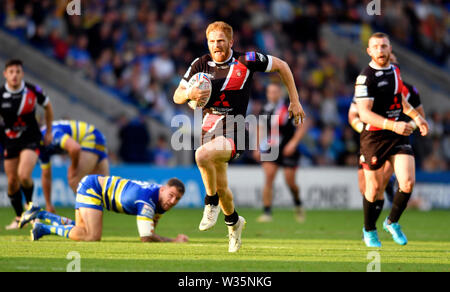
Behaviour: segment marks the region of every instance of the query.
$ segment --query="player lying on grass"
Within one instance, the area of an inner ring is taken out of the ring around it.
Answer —
[[[139,234],[142,242],[188,242],[188,237],[181,233],[175,238],[167,238],[155,234],[154,230],[161,215],[176,205],[182,197],[185,191],[184,184],[176,178],[170,179],[165,185],[153,184],[111,176],[88,175],[84,177],[78,185],[75,209],[75,223],[71,220],[46,211],[37,206],[31,205],[22,215],[19,224],[21,228],[27,223],[37,218],[50,225],[35,221],[31,234],[32,241],[38,240],[43,236],[52,234],[62,236],[77,241],[101,241],[103,208],[119,213],[123,213],[131,215],[136,215]]]

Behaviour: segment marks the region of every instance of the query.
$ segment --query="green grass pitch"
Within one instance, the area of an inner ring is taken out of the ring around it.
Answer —
[[[155,271],[198,272],[270,272],[325,271],[354,271],[365,272],[373,258],[368,257],[368,252],[375,251],[379,253],[381,271],[450,271],[450,211],[421,212],[407,209],[401,221],[402,227],[409,240],[408,245],[403,247],[395,244],[389,235],[382,230],[382,222],[388,211],[384,211],[378,223],[379,234],[383,247],[379,249],[367,249],[361,240],[362,218],[362,211],[308,211],[306,223],[301,224],[295,223],[292,211],[288,209],[274,209],[274,222],[268,223],[256,223],[260,210],[238,208],[238,213],[246,218],[247,224],[243,234],[243,246],[237,254],[231,254],[227,252],[228,245],[227,230],[221,214],[216,226],[211,231],[201,232],[197,229],[202,213],[201,209],[175,209],[164,215],[157,229],[159,235],[174,237],[179,233],[187,234],[191,241],[183,244],[165,243],[139,243],[135,217],[105,211],[104,218],[103,238],[101,242],[75,242],[56,236],[47,236],[36,242],[30,242],[30,227],[26,226],[24,230],[6,231],[4,228],[14,216],[11,208],[0,208],[0,271],[65,271],[71,260],[66,258],[69,252],[74,251],[79,252],[81,271]],[[73,218],[74,212],[69,209],[58,209],[60,214]]]

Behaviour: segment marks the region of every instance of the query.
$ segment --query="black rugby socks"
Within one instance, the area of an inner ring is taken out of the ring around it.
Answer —
[[[392,208],[388,218],[388,224],[394,223],[398,222],[403,212],[406,208],[409,200],[411,196],[411,193],[408,193],[402,192],[399,188],[394,197],[393,203],[392,204]]]
[[[363,195],[363,199],[364,221],[364,227],[366,231],[371,231],[376,230],[376,223],[382,211],[384,203],[384,200],[377,200],[374,202],[369,202]]]
[[[21,189],[25,197],[26,202],[27,204],[31,202],[32,201],[32,197],[34,189],[34,184],[32,184],[30,188],[26,188],[23,186],[21,186]]]
[[[236,224],[238,222],[239,218],[238,214],[235,209],[234,212],[230,215],[225,215],[225,224],[228,226],[232,226]]]
[[[15,193],[13,194],[8,194],[8,196],[14,209],[17,217],[20,217],[23,212],[22,197],[22,193],[20,189]]]
[[[212,205],[217,206],[219,202],[219,197],[217,193],[216,194],[212,196],[208,195],[205,196],[205,205]]]

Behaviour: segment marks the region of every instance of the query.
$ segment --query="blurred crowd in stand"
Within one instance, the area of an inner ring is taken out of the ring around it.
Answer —
[[[327,166],[336,165],[356,166],[359,137],[347,123],[347,113],[353,94],[353,84],[361,69],[357,64],[355,56],[336,56],[331,45],[319,35],[322,24],[346,23],[367,25],[373,31],[378,30],[387,32],[392,38],[446,70],[450,67],[448,55],[449,49],[449,4],[444,1],[381,1],[382,15],[374,17],[367,14],[366,7],[370,1],[334,0],[327,1],[241,0],[216,1],[212,0],[91,0],[81,1],[81,16],[69,16],[66,12],[67,1],[33,0],[23,1],[3,0],[0,6],[0,27],[74,70],[79,75],[96,82],[99,86],[139,108],[142,114],[150,116],[169,126],[173,115],[189,112],[185,105],[177,106],[172,101],[172,94],[193,59],[207,52],[205,29],[208,23],[217,20],[228,22],[234,29],[234,49],[238,51],[258,51],[280,57],[290,65],[309,121],[309,131],[299,146],[302,153],[301,165]],[[167,136],[158,137],[156,149],[148,149],[150,136],[140,118],[117,117],[121,128],[119,140],[125,141],[118,154],[122,161],[153,163],[159,165],[171,165],[173,158]],[[413,143],[417,156],[418,168],[431,171],[448,170],[450,165],[450,111],[427,113],[432,130],[430,137],[424,138],[414,134]],[[259,74],[254,81],[248,113],[257,114],[265,101],[265,86],[275,74]],[[238,163],[255,163],[250,155],[245,155]],[[139,133],[139,145],[133,146],[130,141],[137,142],[135,132]],[[426,104],[426,96],[421,98]]]

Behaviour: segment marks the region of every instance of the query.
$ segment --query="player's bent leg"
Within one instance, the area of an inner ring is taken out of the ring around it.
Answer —
[[[80,154],[79,159],[78,166],[74,173],[70,174],[68,177],[69,184],[71,188],[75,193],[79,183],[83,177],[92,172],[95,168],[97,164],[98,160],[98,155],[92,152],[82,150]]]
[[[398,154],[393,157],[392,163],[394,167],[394,171],[397,178],[400,190],[406,193],[412,193],[415,182],[415,161],[414,156],[405,154]]]
[[[195,156],[196,164],[199,169],[206,191],[207,195],[211,196],[215,195],[217,191],[216,182],[216,174],[214,165],[211,160],[211,151],[204,145],[196,149]]]
[[[18,174],[22,192],[23,192],[26,202],[26,206],[28,207],[32,200],[32,196],[34,191],[34,186],[32,176],[32,172],[36,164],[38,159],[38,155],[35,150],[25,149],[20,152],[20,156],[18,170]]]
[[[231,156],[232,150],[233,148],[230,141],[223,136],[219,136],[208,142],[203,145],[196,150],[195,157],[198,168],[199,167],[206,190],[208,195],[214,195],[217,190],[216,182],[215,163],[228,162]]]
[[[56,224],[48,225],[44,224],[40,222],[35,222],[33,225],[33,229],[30,231],[31,235],[31,239],[32,241],[36,241],[40,239],[42,237],[48,235],[56,235],[72,239],[69,234],[71,234],[73,229],[78,228],[80,228],[78,226],[70,225],[54,225]],[[50,214],[57,217],[59,216],[54,214],[48,213]],[[44,211],[37,213],[39,214],[43,212],[49,213],[45,211]],[[29,209],[32,210],[32,208]]]
[[[384,166],[384,176],[383,189],[384,189],[387,196],[388,202],[392,203],[394,196],[394,186],[395,180],[393,177],[394,169],[391,162],[387,160]]]
[[[33,185],[33,181],[31,176],[38,159],[38,155],[37,154],[34,150],[29,149],[25,149],[21,151],[20,156],[18,168],[18,175],[20,183],[23,187],[29,188]]]
[[[218,206],[219,202],[223,205],[228,196],[222,185],[220,186],[223,199],[219,197],[218,191],[217,180],[219,176],[216,169],[217,164],[226,166],[229,159],[230,159],[232,151],[232,145],[225,137],[221,136],[206,143],[196,150],[196,161],[201,174],[202,178],[207,194],[205,198],[205,207],[202,219],[199,226],[199,230],[204,231],[212,228],[215,224],[220,210]],[[226,167],[225,169],[225,174],[221,173],[220,175],[226,182]]]
[[[295,179],[297,167],[285,167],[284,169],[285,179],[290,191],[293,198],[295,209],[295,218],[297,222],[302,223],[305,221],[306,217],[306,213],[302,205],[302,202],[300,196],[300,189],[298,185],[296,184]]]
[[[408,241],[404,233],[402,232],[401,227],[398,223],[402,214],[406,208],[412,192],[415,181],[415,167],[414,156],[405,154],[397,154],[392,158],[391,163],[393,164],[395,173],[399,184],[399,188],[393,199],[391,211],[388,217],[384,222],[383,226],[384,230],[390,233],[394,241],[395,242],[400,245],[406,245]]]
[[[374,170],[364,169],[365,185],[365,190],[364,195],[366,199],[370,202],[374,202],[380,195],[383,191],[382,187],[383,181],[383,168],[378,168],[380,169]]]
[[[100,241],[102,233],[102,219],[103,211],[95,209],[89,208],[80,208],[77,210],[76,219],[77,225],[71,230],[69,236],[70,239],[78,241]],[[80,226],[77,224],[80,223]]]
[[[225,216],[225,222],[228,228],[229,242],[229,247],[228,251],[233,253],[238,251],[241,247],[242,242],[241,241],[242,232],[246,224],[246,220],[236,212],[233,200],[233,195],[231,191],[228,186],[227,175],[227,169],[228,163],[221,162],[223,163],[216,163],[216,166],[218,191],[220,199],[220,204]]]
[[[359,171],[357,172],[358,176],[358,182],[360,193],[361,193],[363,197],[365,193],[365,178],[364,171],[362,168],[357,170]]]
[[[22,193],[20,189],[20,185],[18,176],[17,171],[19,162],[19,158],[12,158],[10,159],[4,159],[4,167],[7,178],[8,186],[7,194],[13,208],[16,214],[15,218],[12,221],[9,225],[5,226],[5,229],[8,230],[19,229],[19,221],[20,217],[23,212]]]
[[[4,162],[4,168],[8,183],[8,194],[12,194],[20,190],[20,183],[18,175],[19,158],[17,157],[18,158],[9,159],[5,159]]]
[[[365,185],[365,193],[363,199],[364,222],[363,235],[363,239],[367,247],[380,247],[381,243],[378,238],[376,227],[376,222],[381,212],[384,200],[378,200],[378,197],[381,197],[380,193],[384,191],[382,189],[383,179],[383,166],[378,169],[374,170],[364,169]]]
[[[93,171],[89,174],[96,174],[104,176],[109,176],[110,174],[109,162],[107,158],[105,158],[100,161],[100,163],[99,161]]]
[[[263,214],[257,218],[257,222],[272,222],[272,210],[273,188],[273,183],[275,179],[278,169],[278,165],[273,162],[263,162],[262,165],[264,172],[265,176],[265,180],[262,193]]]

